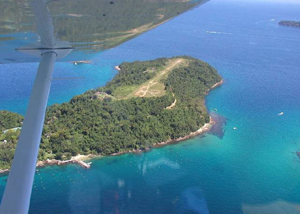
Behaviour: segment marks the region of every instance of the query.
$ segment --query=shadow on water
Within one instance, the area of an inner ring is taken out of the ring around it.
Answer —
[[[211,112],[209,113],[211,117],[214,122],[214,123],[212,127],[208,133],[209,133],[218,137],[221,139],[224,137],[225,132],[224,128],[226,124],[227,119],[223,116],[218,114],[215,112]]]

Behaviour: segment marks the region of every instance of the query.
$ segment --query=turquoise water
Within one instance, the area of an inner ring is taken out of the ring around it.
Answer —
[[[81,94],[90,89],[105,85],[108,81],[112,79],[117,72],[113,65],[121,62],[111,59],[112,60],[101,61],[101,54],[99,54],[96,59],[92,54],[92,64],[81,64],[76,66],[71,63],[61,62],[56,63],[50,95],[48,105],[65,102],[71,99],[73,96]],[[1,102],[0,105],[0,109],[13,111],[24,115],[27,107],[32,86],[34,81],[35,75],[38,65],[37,63],[23,63],[21,64],[7,64],[1,65],[0,70],[1,79],[0,90],[1,91],[0,98]]]
[[[86,79],[54,82],[50,103],[67,101],[71,97],[84,91],[104,84],[116,74],[113,67],[123,61],[146,60],[164,56],[189,55],[205,60],[215,67],[223,77],[226,83],[211,92],[206,101],[209,110],[217,108],[219,114],[225,117],[224,136],[220,138],[212,134],[207,134],[175,145],[171,145],[141,154],[129,154],[117,157],[108,157],[93,161],[91,169],[86,170],[77,166],[49,167],[39,170],[36,175],[31,202],[30,213],[204,213],[255,213],[300,213],[296,205],[300,205],[300,162],[295,152],[300,150],[300,72],[300,44],[300,29],[281,27],[276,24],[281,20],[300,20],[300,4],[292,3],[273,2],[229,1],[213,0],[203,6],[195,9],[119,47],[102,53],[94,57],[95,64],[75,67],[71,64],[58,64],[55,76],[86,75]],[[23,112],[33,79],[29,74],[24,81],[26,72],[32,74],[36,65],[26,64],[21,71],[17,71],[18,66],[8,72],[9,65],[1,65],[0,72],[5,72],[7,80],[1,79],[0,90],[1,108]],[[0,192],[3,192],[6,178],[4,175],[0,182]],[[283,116],[278,116],[278,112],[284,112]]]

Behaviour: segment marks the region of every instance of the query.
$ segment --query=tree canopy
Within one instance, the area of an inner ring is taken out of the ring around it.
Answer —
[[[190,57],[183,56],[169,59],[165,58],[144,62],[124,63],[120,65],[121,70],[112,81],[105,86],[74,97],[67,103],[53,105],[47,109],[38,160],[44,160],[48,158],[67,159],[78,154],[96,154],[107,155],[118,152],[125,152],[130,150],[150,148],[153,144],[185,136],[197,130],[210,120],[204,104],[204,97],[212,86],[222,80],[216,70],[206,63]],[[122,89],[133,86],[134,90],[156,78],[173,59],[182,59],[183,63],[175,67],[169,73],[159,80],[165,92],[163,96],[142,97],[136,96],[126,97],[132,90],[125,93]],[[1,133],[0,168],[9,168],[19,131],[15,133]],[[18,125],[22,117],[12,113],[15,119],[10,123],[6,122],[2,124],[3,129],[11,128]],[[8,121],[11,116],[5,112],[0,112],[1,121]],[[176,100],[176,105],[171,109],[167,109]]]

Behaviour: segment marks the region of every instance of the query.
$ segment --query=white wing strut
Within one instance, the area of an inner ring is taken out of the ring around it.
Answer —
[[[44,121],[45,113],[47,105],[55,60],[65,56],[72,51],[73,48],[66,42],[58,41],[54,38],[53,31],[52,19],[47,7],[48,0],[31,0],[31,7],[35,13],[37,30],[41,39],[41,41],[28,47],[24,47],[16,50],[24,53],[39,56],[41,59],[34,84],[30,98],[28,107],[23,124],[22,129],[15,152],[14,158],[8,178],[6,188],[1,203],[0,210],[0,214],[26,214],[29,210],[30,200],[34,178],[39,148]]]
[[[42,55],[36,78],[35,80],[28,107],[22,128],[21,134],[16,148],[13,162],[0,208],[0,214],[24,214],[28,213],[32,188],[36,166],[37,159],[43,126],[45,113],[51,84],[53,69],[56,57],[56,52],[47,52]]]

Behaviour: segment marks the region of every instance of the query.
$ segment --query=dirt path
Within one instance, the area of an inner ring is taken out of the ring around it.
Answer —
[[[176,98],[175,101],[169,106],[165,108],[167,109],[171,109],[176,106],[177,100]]]
[[[175,61],[175,62],[170,65],[156,76],[147,84],[149,85],[143,86],[136,91],[135,96],[142,97],[144,97],[149,91],[150,87],[158,83],[158,82],[164,74],[172,69],[177,65],[183,61],[185,60],[183,59],[179,59]]]

